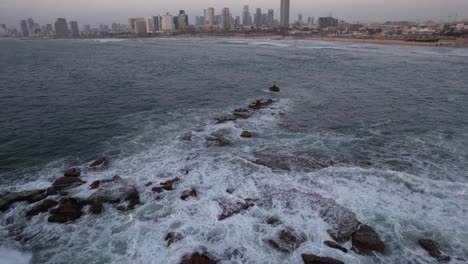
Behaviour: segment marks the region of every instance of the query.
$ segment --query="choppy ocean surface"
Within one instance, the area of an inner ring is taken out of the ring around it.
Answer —
[[[58,40],[36,41],[0,40],[0,192],[48,188],[68,167],[86,165],[97,157],[106,156],[110,162],[109,168],[98,171],[85,171],[81,177],[88,183],[69,191],[69,196],[84,197],[90,194],[89,183],[117,175],[138,185],[142,205],[124,213],[109,204],[102,215],[86,215],[68,224],[49,224],[46,212],[27,220],[24,213],[31,205],[21,202],[0,214],[0,263],[178,263],[184,255],[201,249],[224,263],[302,263],[301,254],[306,253],[332,257],[347,263],[437,263],[416,243],[421,237],[437,240],[452,257],[468,258],[468,49],[398,46],[329,42],[208,39],[147,39],[141,40]],[[347,254],[327,247],[322,242],[329,239],[328,226],[314,209],[307,197],[316,193],[353,211],[359,220],[372,226],[386,245],[385,253],[363,257],[351,251]],[[335,166],[311,170],[306,164],[294,163],[289,170],[275,170],[249,162],[262,155],[281,157],[305,157],[312,160],[334,160]],[[291,254],[283,254],[272,249],[264,241],[286,227],[303,232],[308,239]],[[214,119],[261,98],[279,99],[271,108],[258,111],[249,119],[217,124]],[[248,198],[266,201],[220,222],[217,217],[223,212],[219,201],[236,201]],[[162,182],[174,177],[181,179],[173,191],[156,194],[144,184]],[[213,133],[221,134],[231,143],[226,146],[214,146],[206,139]],[[169,232],[179,232],[185,238],[167,247],[163,237]],[[182,190],[197,189],[198,197],[184,201],[179,198]],[[264,224],[271,215],[281,220],[280,227]],[[281,89],[280,94],[272,94],[267,90],[275,80]],[[244,129],[255,135],[247,140],[239,136]],[[180,135],[192,133],[192,141],[181,140]]]

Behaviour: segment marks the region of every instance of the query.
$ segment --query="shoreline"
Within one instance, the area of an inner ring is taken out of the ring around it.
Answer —
[[[468,39],[450,39],[451,42],[447,42],[443,44],[438,45],[437,42],[429,42],[409,40],[399,39],[389,39],[367,38],[332,37],[325,37],[315,36],[311,37],[301,36],[262,35],[235,34],[227,35],[214,35],[192,34],[181,34],[179,35],[169,35],[165,36],[161,35],[155,36],[132,36],[128,35],[106,36],[93,37],[73,38],[3,38],[6,39],[29,40],[69,39],[84,40],[109,39],[136,39],[157,38],[178,39],[176,38],[184,39],[182,38],[191,39],[230,39],[275,40],[295,40],[318,41],[342,42],[351,43],[361,43],[385,45],[397,45],[414,46],[437,47],[468,48]]]

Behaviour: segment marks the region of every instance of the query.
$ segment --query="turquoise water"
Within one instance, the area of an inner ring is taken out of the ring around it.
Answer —
[[[415,243],[419,238],[428,237],[440,241],[452,256],[467,258],[468,180],[468,49],[397,46],[330,42],[202,39],[150,39],[146,40],[95,40],[0,41],[0,190],[20,190],[48,187],[67,167],[86,164],[102,154],[112,160],[108,170],[86,173],[81,177],[89,182],[117,174],[138,184],[143,205],[131,212],[124,213],[110,208],[101,216],[85,216],[70,225],[48,225],[46,213],[27,221],[23,218],[25,205],[17,206],[0,215],[0,247],[4,250],[16,250],[32,263],[177,263],[183,255],[202,248],[226,263],[300,263],[302,253],[322,254],[350,263],[436,263]],[[321,241],[328,239],[327,226],[311,207],[307,197],[314,192],[331,199],[357,213],[358,219],[373,226],[387,245],[384,255],[361,256],[354,253],[344,254],[325,247]],[[261,223],[269,215],[276,215],[288,226],[306,233],[308,240],[290,256],[272,251],[263,241],[279,230]],[[261,154],[305,157],[321,160],[334,160],[338,165],[320,170],[310,170],[305,164],[293,164],[290,171],[275,171],[249,163]],[[260,98],[278,99],[272,109],[261,110],[249,119],[217,125],[213,119]],[[270,201],[224,221],[217,221],[220,210],[219,201],[243,198],[265,199]],[[190,171],[174,192],[163,195],[159,201],[144,184],[149,181],[159,182],[186,169]],[[214,132],[222,133],[232,144],[225,147],[210,147],[205,138]],[[186,237],[167,249],[163,236],[170,231],[178,231]],[[199,198],[187,202],[179,200],[180,192],[189,188],[199,189]],[[85,185],[71,192],[79,198],[90,194]],[[269,94],[268,89],[274,80],[282,89],[280,94]],[[238,137],[243,130],[253,131],[254,137],[248,140]],[[194,135],[191,142],[181,141],[178,137],[189,131]],[[18,230],[30,239],[18,241],[11,231]],[[226,194],[226,188],[236,188],[235,194]],[[234,248],[243,254],[229,254]]]

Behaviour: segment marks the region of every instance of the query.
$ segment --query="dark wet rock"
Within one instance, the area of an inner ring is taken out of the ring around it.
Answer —
[[[56,179],[50,188],[47,189],[47,195],[54,195],[60,193],[61,191],[77,187],[81,185],[85,182],[80,179],[77,177],[64,177],[66,176]]]
[[[100,186],[98,190],[91,195],[87,200],[92,205],[99,209],[99,203],[105,203],[116,204],[124,202],[128,202],[128,207],[127,205],[126,210],[132,210],[136,205],[140,204],[140,200],[139,193],[135,186],[132,185],[123,180],[120,177],[110,182],[106,182]]]
[[[157,193],[161,193],[165,190],[161,187],[153,187],[152,190],[153,192]]]
[[[332,241],[326,240],[328,241],[324,241],[324,244],[329,247],[335,249],[339,250],[345,253],[349,252],[348,251],[347,249],[343,247]]]
[[[225,123],[230,121],[234,121],[240,118],[239,116],[233,115],[225,115],[227,116],[217,117],[216,120],[218,124],[220,124]]]
[[[281,116],[285,116],[286,114],[287,113],[280,112],[279,115]]]
[[[212,145],[221,146],[227,146],[231,144],[230,140],[229,140],[220,132],[215,132],[210,135],[211,136],[206,137],[206,140]]]
[[[265,100],[258,100],[255,102],[249,105],[249,108],[256,110],[263,109],[261,108],[266,108],[272,104],[273,104],[273,100],[271,99],[267,99]]]
[[[145,187],[148,187],[154,184],[151,182],[149,182],[145,184]]]
[[[239,118],[243,118],[245,119],[250,117],[253,113],[248,109],[236,109],[233,113],[233,115]]]
[[[379,236],[374,229],[367,225],[360,225],[358,229],[352,236],[352,242],[353,250],[359,253],[364,254],[369,254],[373,251],[383,253],[385,248],[385,243],[380,240]]]
[[[185,135],[180,136],[180,139],[184,141],[192,141],[192,135],[189,131],[188,133],[183,134]]]
[[[170,232],[165,235],[165,240],[167,243],[167,247],[168,247],[172,244],[183,239],[185,237],[181,234],[176,232]]]
[[[81,174],[81,169],[79,168],[77,168],[73,167],[75,168],[70,168],[65,171],[64,174],[65,177],[79,177]]]
[[[280,88],[276,86],[276,84],[273,85],[273,86],[268,89],[272,92],[280,92]]]
[[[4,193],[1,195],[0,204],[0,211],[4,211],[8,209],[11,205],[17,202],[21,202],[25,201],[29,203],[34,203],[41,200],[46,198],[45,190],[32,190],[30,191],[25,191],[12,193],[10,192]]]
[[[336,165],[336,162],[332,160],[324,160],[302,154],[292,154],[262,153],[257,153],[255,156],[258,158],[253,162],[259,165],[268,167],[274,170],[282,170],[289,171],[292,167],[298,170],[309,171],[313,171],[323,169],[332,166]]]
[[[81,217],[82,215],[82,207],[83,207],[76,199],[72,198],[64,198],[60,201],[60,205],[56,208],[51,210],[50,212],[51,216],[48,218],[48,222],[57,223],[64,223],[75,220]]]
[[[290,254],[291,252],[290,250],[284,247],[277,241],[273,239],[268,239],[264,242],[272,248],[282,253],[286,254]]]
[[[327,231],[332,238],[339,243],[343,243],[349,240],[356,231],[361,223],[357,219],[355,214],[346,208],[342,206],[337,204],[332,199],[320,198],[319,203],[320,207],[319,209],[319,213],[322,219],[332,227]]]
[[[256,160],[252,162],[254,163],[261,166],[267,167],[273,170],[279,171],[283,170],[284,171],[289,171],[291,170],[290,166],[288,162],[281,158],[275,157],[264,157],[262,158],[256,159]]]
[[[186,200],[191,197],[197,198],[197,191],[195,189],[191,189],[191,190],[184,191],[181,196],[180,198],[183,200]]]
[[[104,209],[104,207],[103,203],[97,200],[93,200],[90,205],[89,212],[89,213],[97,215],[102,213]]]
[[[94,169],[98,169],[106,167],[109,163],[106,157],[102,157],[92,162],[89,166],[89,168]]]
[[[233,188],[230,188],[226,189],[226,192],[230,194],[234,193],[235,191],[235,189]]]
[[[273,226],[277,226],[282,224],[282,221],[278,218],[274,216],[272,216],[268,218],[265,220],[265,224],[266,223]]]
[[[98,189],[101,183],[101,182],[100,180],[96,180],[98,181],[94,181],[90,186],[90,189]]]
[[[428,239],[422,239],[418,241],[418,242],[422,248],[428,252],[432,257],[439,261],[443,262],[447,262],[451,260],[451,257],[443,253],[440,248],[440,244],[438,242]]]
[[[40,203],[35,205],[29,210],[26,212],[26,216],[29,218],[31,218],[33,216],[46,212],[50,209],[58,205],[59,203],[56,201],[48,199],[46,199]]]
[[[180,263],[181,264],[215,264],[219,262],[215,260],[212,257],[205,253],[201,254],[197,252],[190,255],[186,255]]]
[[[344,264],[344,262],[332,258],[326,257],[322,257],[311,254],[302,254],[302,258],[304,262],[304,264]]]
[[[164,182],[160,183],[160,184],[164,190],[169,191],[173,190],[173,184],[181,180],[178,178],[174,178],[174,179]]]
[[[287,254],[291,253],[298,248],[307,240],[306,234],[298,232],[290,228],[286,228],[281,230],[276,238],[272,239],[269,239],[265,241],[269,246],[278,251]]]
[[[246,138],[251,138],[252,137],[252,133],[248,131],[244,131],[241,133],[241,137]]]
[[[246,199],[242,202],[238,202],[234,204],[224,203],[219,205],[223,208],[223,212],[218,218],[220,221],[228,218],[245,210],[246,210],[255,205],[254,201],[251,199]]]

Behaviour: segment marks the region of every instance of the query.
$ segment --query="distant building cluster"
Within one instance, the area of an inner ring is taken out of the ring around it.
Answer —
[[[20,21],[19,28],[13,27],[9,28],[4,24],[0,24],[0,37],[49,38],[69,38],[108,37],[118,36],[122,37],[185,34],[277,34],[299,36],[322,36],[357,38],[370,38],[425,39],[432,39],[440,37],[468,37],[468,20],[440,22],[427,21],[423,23],[417,23],[406,21],[375,23],[349,23],[333,17],[331,13],[327,15],[316,19],[298,14],[297,19],[291,23],[290,0],[277,0],[280,7],[279,20],[275,18],[275,13],[273,9],[267,9],[257,8],[251,11],[248,5],[244,5],[240,16],[235,16],[228,7],[217,10],[213,7],[204,8],[202,15],[195,16],[195,20],[190,23],[189,16],[184,10],[180,10],[178,14],[174,15],[167,13],[160,15],[153,15],[145,17],[137,17],[129,18],[126,24],[114,23],[110,25],[101,24],[97,28],[89,25],[84,25],[80,28],[77,21],[68,21],[64,18],[59,18],[52,24],[40,25],[31,18]]]

